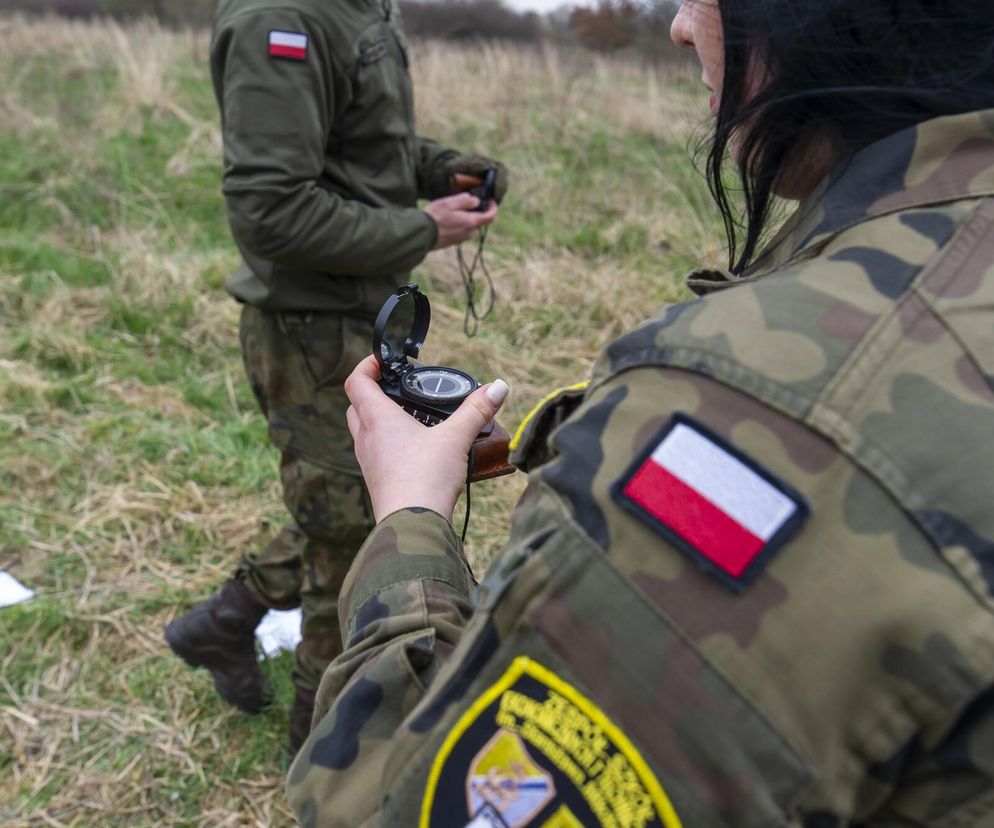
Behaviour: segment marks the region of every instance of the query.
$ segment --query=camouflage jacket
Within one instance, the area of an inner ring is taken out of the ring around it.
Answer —
[[[211,45],[211,71],[222,117],[224,168],[223,188],[231,227],[244,261],[227,286],[239,300],[267,309],[290,311],[341,310],[374,317],[387,294],[403,281],[436,243],[435,221],[416,207],[417,199],[441,196],[431,186],[438,163],[456,153],[414,133],[414,106],[405,38],[396,2],[362,0],[220,0]]]
[[[994,111],[931,121],[870,146],[841,166],[799,210],[751,273],[737,281],[697,276],[704,297],[676,306],[607,347],[588,386],[554,395],[524,427],[515,456],[530,471],[529,487],[516,509],[510,540],[475,590],[451,527],[436,514],[403,511],[386,518],[371,535],[348,576],[339,606],[348,649],[324,674],[314,732],[291,769],[287,790],[303,826],[689,826],[695,827],[994,826]]]

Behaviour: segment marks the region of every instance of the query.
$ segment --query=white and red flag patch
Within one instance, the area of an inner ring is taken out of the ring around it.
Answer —
[[[756,576],[769,556],[791,536],[807,516],[808,508],[804,498],[764,468],[699,423],[684,415],[677,413],[613,487],[614,500],[687,553],[729,585],[740,590]]]
[[[271,30],[268,35],[268,51],[270,56],[298,61],[306,61],[309,45],[309,38],[307,34],[275,30]]]

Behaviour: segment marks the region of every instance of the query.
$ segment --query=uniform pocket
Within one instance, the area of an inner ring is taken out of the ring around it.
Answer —
[[[354,101],[347,114],[347,131],[350,138],[381,139],[404,137],[410,132],[410,120],[414,116],[409,110],[409,81],[404,64],[404,56],[393,32],[387,23],[380,21],[363,32],[356,42],[354,89]]]
[[[346,364],[345,354],[344,319],[339,313],[306,313],[302,314],[282,314],[281,317],[287,332],[299,352],[305,372],[315,387],[342,384],[353,366]]]

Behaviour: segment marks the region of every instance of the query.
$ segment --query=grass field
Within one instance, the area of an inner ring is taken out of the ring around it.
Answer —
[[[215,696],[206,673],[182,668],[161,640],[165,623],[228,577],[240,550],[263,543],[281,521],[276,459],[243,377],[237,346],[237,306],[221,286],[236,263],[219,192],[220,142],[206,63],[207,33],[167,33],[150,23],[119,26],[0,18],[0,566],[39,592],[36,600],[0,611],[0,823],[8,826],[289,825],[282,789],[290,655],[263,665],[279,692],[273,709],[254,719],[230,711]],[[603,58],[506,47],[416,44],[413,57],[420,131],[452,145],[503,158],[513,171],[512,191],[490,236],[487,253],[500,296],[496,311],[472,341],[463,336],[461,286],[451,250],[431,255],[417,273],[436,312],[425,357],[510,381],[513,394],[502,419],[510,429],[547,389],[584,378],[601,344],[684,294],[680,278],[695,262],[720,262],[720,233],[701,177],[687,159],[707,107],[693,73],[686,69],[650,70]],[[524,482],[519,475],[476,487],[468,553],[479,569],[501,544],[511,507]]]

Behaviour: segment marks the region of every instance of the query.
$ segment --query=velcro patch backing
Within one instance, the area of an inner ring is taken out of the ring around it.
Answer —
[[[703,425],[684,414],[675,414],[613,486],[611,495],[617,503],[690,556],[705,569],[736,590],[742,590],[758,575],[772,554],[794,534],[810,512],[802,495]]]

